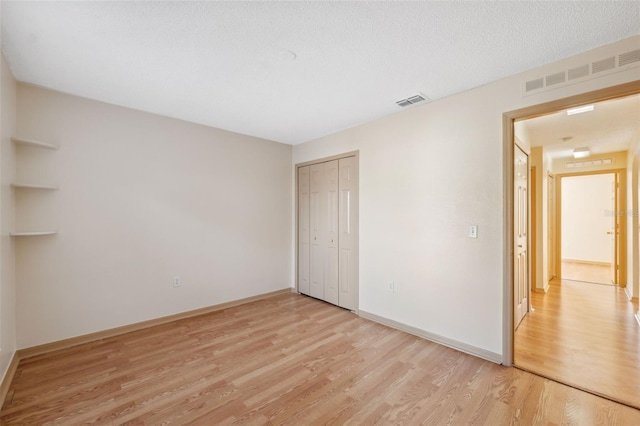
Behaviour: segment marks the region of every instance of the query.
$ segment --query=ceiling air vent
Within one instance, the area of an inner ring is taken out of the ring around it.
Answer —
[[[565,75],[565,71],[550,75],[549,75],[545,77],[546,85],[547,87],[553,85],[563,83],[566,81]]]
[[[533,80],[526,82],[525,87],[526,85],[525,91],[528,92],[540,89],[544,87],[544,79],[542,78],[538,78],[540,79]]]
[[[573,84],[579,82],[601,77],[609,74],[628,69],[640,67],[640,49],[636,49],[631,51],[619,53],[613,56],[605,58],[565,70],[556,70],[552,73],[537,77],[529,80],[525,80],[522,86],[524,96],[540,93]]]
[[[640,62],[640,49],[636,50],[621,54],[618,57],[619,66],[621,67],[632,63],[639,62]]]
[[[589,66],[590,65],[586,64],[584,65],[579,67],[573,68],[568,70],[568,80],[574,80],[580,78],[585,77],[589,75]]]
[[[418,103],[428,100],[428,98],[422,94],[417,94],[408,98],[397,101],[396,102],[397,105],[401,107],[405,107]]]
[[[615,57],[611,57],[598,61],[592,63],[592,73],[594,74],[605,71],[615,68]]]

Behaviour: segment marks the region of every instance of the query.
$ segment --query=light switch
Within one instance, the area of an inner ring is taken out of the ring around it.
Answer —
[[[478,238],[478,229],[477,225],[470,225],[469,228],[468,233],[468,237],[471,238]]]

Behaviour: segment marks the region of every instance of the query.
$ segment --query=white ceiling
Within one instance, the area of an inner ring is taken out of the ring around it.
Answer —
[[[640,96],[629,97],[595,104],[593,111],[569,116],[564,110],[556,113],[519,122],[515,125],[524,127],[524,133],[532,147],[545,146],[544,152],[552,158],[565,158],[572,157],[573,149],[587,147],[593,155],[628,150],[631,141],[640,134]],[[564,142],[563,138],[572,138]]]
[[[2,0],[2,45],[16,79],[64,92],[290,144],[300,143],[399,111],[394,102],[420,92],[434,100],[640,33],[640,1],[589,2],[583,1],[518,2],[448,1],[412,2],[70,2],[22,2]],[[287,59],[286,49],[295,53],[296,60]]]

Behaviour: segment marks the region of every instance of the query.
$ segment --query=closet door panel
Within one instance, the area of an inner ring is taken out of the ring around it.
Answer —
[[[298,169],[298,291],[303,294],[310,295],[310,197],[310,166],[306,166]]]
[[[339,160],[339,206],[338,210],[339,226],[339,248],[340,252],[339,265],[339,300],[338,305],[347,309],[356,310],[358,306],[358,267],[357,262],[358,208],[358,178],[357,163],[354,156]]]
[[[324,198],[326,202],[324,213],[326,219],[325,236],[326,257],[325,262],[325,289],[324,300],[337,305],[339,301],[339,253],[338,249],[339,237],[338,206],[339,206],[338,187],[339,174],[338,167],[338,159],[324,164],[324,179],[325,189]]]
[[[326,249],[324,241],[326,222],[326,216],[324,213],[324,207],[326,203],[324,200],[324,168],[322,163],[310,166],[310,268],[310,295],[317,298],[324,300],[324,273],[325,253]]]

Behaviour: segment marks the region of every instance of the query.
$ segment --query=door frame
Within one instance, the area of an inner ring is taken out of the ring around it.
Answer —
[[[556,259],[556,269],[558,277],[562,280],[562,178],[569,177],[590,176],[594,175],[609,174],[617,175],[616,179],[619,185],[618,212],[614,212],[618,229],[614,241],[616,254],[613,261],[618,268],[617,277],[614,277],[617,286],[624,288],[627,286],[627,214],[619,214],[627,212],[627,168],[612,168],[595,171],[556,174],[555,186],[556,206],[556,245],[555,249]]]
[[[631,82],[564,98],[503,113],[502,117],[503,129],[503,186],[504,201],[503,221],[504,225],[503,256],[503,365],[512,367],[514,352],[514,331],[513,327],[514,319],[513,297],[514,292],[513,261],[514,252],[513,205],[514,178],[513,173],[514,149],[514,122],[537,117],[573,107],[640,94],[640,79]]]
[[[294,237],[295,238],[294,253],[295,258],[294,263],[294,275],[295,285],[293,289],[296,293],[300,294],[299,289],[298,275],[299,269],[299,258],[298,254],[299,246],[299,210],[298,206],[299,176],[298,170],[302,167],[351,157],[355,158],[356,165],[359,177],[359,170],[360,166],[359,155],[359,150],[356,150],[335,155],[312,160],[300,163],[294,164],[294,179],[295,183],[294,190],[294,208],[295,212]],[[355,230],[356,235],[354,248],[356,255],[356,275],[354,279],[357,284],[355,288],[356,309],[353,311],[359,316],[359,203],[360,181],[358,178],[358,192],[357,201],[358,205],[356,217]]]

